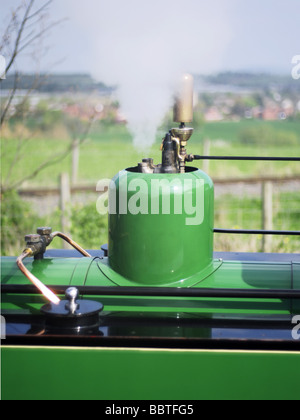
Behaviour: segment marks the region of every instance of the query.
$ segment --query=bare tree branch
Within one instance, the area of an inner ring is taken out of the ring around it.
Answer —
[[[53,0],[45,1],[44,4],[34,11],[35,0],[29,0],[25,3],[23,3],[15,10],[1,40],[0,48],[11,49],[10,58],[6,66],[5,73],[7,74],[14,64],[18,56],[38,39],[42,39],[51,29],[61,23],[65,18],[42,27],[39,25],[46,15],[45,12]],[[9,183],[9,180],[16,164],[20,161],[23,156],[23,152],[32,136],[21,136],[18,139],[17,150],[11,160],[5,180],[1,186],[3,191],[9,191],[15,189],[27,180],[32,179],[42,170],[61,161],[71,153],[73,146],[72,140],[67,148],[61,152],[53,154],[29,174],[18,180]],[[14,97],[18,88],[18,82],[20,78],[20,74],[16,71],[14,84],[4,108],[1,114],[0,127],[1,128],[5,120]],[[38,73],[34,82],[27,92],[21,103],[26,101],[30,93],[41,84],[41,79]],[[85,132],[79,142],[80,145],[85,141],[94,120],[94,115],[90,121]],[[25,4],[25,11],[22,15],[21,19],[18,18]],[[48,76],[44,74],[44,79]],[[15,34],[14,38],[11,36]]]
[[[19,73],[16,72],[15,75],[13,88],[11,92],[10,93],[9,97],[2,113],[1,112],[0,127],[1,128],[5,120],[6,115],[10,107],[12,101],[15,95],[16,90],[17,90],[19,79]]]
[[[46,10],[53,0],[49,0],[42,6],[30,15],[30,13],[33,7],[35,0],[30,0],[25,10],[25,12],[18,29],[12,53],[10,59],[7,64],[5,71],[6,75],[7,74],[19,54],[33,42],[37,39],[41,37],[55,26],[61,23],[64,19],[54,22],[44,29],[34,34],[34,30],[32,31],[24,37],[24,33],[27,28],[34,26],[38,23],[37,21],[30,24],[28,24],[29,21],[38,16],[40,21],[42,12]],[[19,12],[21,5],[13,14],[13,16],[9,25],[5,32],[6,36],[10,31],[12,23],[15,23],[17,14]],[[1,43],[1,49],[4,47]]]
[[[50,30],[54,27],[60,24],[67,19],[62,19],[60,20],[55,22],[51,24],[44,29],[42,31],[35,35],[31,38],[24,44],[19,48],[18,53],[20,53],[37,39],[39,38]]]
[[[71,152],[73,147],[73,141],[71,141],[68,147],[62,152],[53,155],[48,159],[38,166],[36,169],[26,176],[19,180],[9,186],[2,186],[2,191],[5,192],[13,190],[21,186],[24,182],[29,180],[35,178],[40,172],[48,167],[58,163],[68,156]],[[92,126],[95,120],[96,112],[90,119],[85,131],[79,140],[79,145],[83,144],[86,140],[90,132]]]
[[[17,8],[12,14],[12,16],[10,20],[6,29],[3,34],[0,46],[0,52],[2,51],[9,42],[11,35],[11,34],[17,25],[17,18],[18,14],[22,7],[22,5],[21,5],[17,7]]]
[[[15,74],[14,85],[12,90],[9,95],[9,97],[7,101],[7,103],[1,115],[0,124],[0,129],[5,122],[5,118],[8,111],[10,107],[12,101],[15,95],[21,75],[18,71]],[[31,86],[27,91],[23,98],[22,102],[19,104],[23,104],[28,98],[31,93],[39,87],[41,86],[48,76],[47,74],[43,74],[42,78],[40,74],[36,74],[33,82]]]
[[[5,73],[6,72],[7,74],[9,70],[13,64],[19,52],[19,44],[20,44],[23,32],[28,19],[28,16],[32,7],[34,3],[34,0],[30,0],[30,1],[27,7],[19,29],[17,35],[16,40],[14,45],[14,49],[11,57],[6,67]]]
[[[50,0],[48,1],[42,6],[32,14],[29,16],[28,16],[27,20],[29,20],[40,14],[42,11],[46,10],[46,9],[53,1],[54,0]]]
[[[13,169],[16,164],[23,156],[21,152],[36,133],[37,132],[33,132],[28,136],[24,138],[23,135],[20,135],[15,155],[13,158],[6,175],[5,180],[2,187],[5,189],[5,185],[7,185]],[[29,88],[20,104],[22,106],[27,100],[31,92],[37,88],[42,85],[44,79],[47,79],[45,74],[43,78],[38,74],[36,74],[34,81],[31,87]],[[20,74],[16,73],[15,78],[15,84],[14,89],[16,89]],[[6,106],[6,110],[10,108],[10,103],[13,98],[12,93],[9,98],[8,102]],[[1,123],[0,127],[4,122],[5,116],[4,114],[3,122],[1,117]],[[2,160],[5,154],[1,153],[1,158]]]

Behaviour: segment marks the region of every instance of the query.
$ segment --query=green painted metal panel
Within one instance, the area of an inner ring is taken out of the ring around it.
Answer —
[[[271,299],[253,299],[197,298],[192,299],[186,298],[116,297],[97,297],[105,306],[105,310],[118,311],[176,312],[186,310],[190,312],[210,315],[214,313],[255,314],[274,314],[283,315],[292,313],[299,314],[299,302],[295,299],[292,304],[291,300]],[[300,273],[299,264],[281,263],[218,261],[213,261],[212,269],[208,269],[205,276],[203,271],[192,276],[188,280],[189,287],[226,288],[257,289],[299,289]],[[31,259],[25,261],[26,267],[48,286],[57,284],[68,285],[106,286],[131,285],[124,278],[110,268],[107,259],[79,258],[59,259],[46,258],[36,262]],[[39,310],[40,306],[47,301],[39,295],[27,296],[4,294],[2,298],[2,310],[16,311],[21,310],[25,313]],[[14,259],[4,257],[1,262],[3,279],[2,284],[29,284],[28,280],[18,269]]]
[[[42,282],[54,285],[65,284],[70,284],[70,282],[77,265],[81,263],[82,265],[82,258],[45,258],[42,260],[35,260],[32,258],[27,258],[24,262],[24,264],[31,273],[42,281]],[[29,282],[24,275],[18,268],[16,262],[16,257],[2,257],[0,261],[1,265],[1,284],[25,284]]]
[[[86,348],[2,347],[2,396],[4,400],[39,399],[63,399],[82,400],[86,399],[107,400],[173,400],[237,399],[299,400],[300,353],[214,350],[216,351],[199,350]]]

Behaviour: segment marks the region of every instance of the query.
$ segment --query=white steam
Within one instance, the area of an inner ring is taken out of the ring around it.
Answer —
[[[94,77],[108,84],[117,84],[119,88],[119,96],[122,112],[126,116],[136,147],[149,148],[154,141],[157,128],[172,103],[174,83],[180,73],[188,72],[202,74],[217,70],[220,66],[232,35],[228,16],[230,7],[235,0],[184,0],[153,0],[149,1],[133,0],[111,0],[107,2],[96,0],[85,0],[85,9],[81,10],[77,18],[83,32],[92,33],[93,43],[90,47],[93,52],[93,61],[91,61],[91,70]]]

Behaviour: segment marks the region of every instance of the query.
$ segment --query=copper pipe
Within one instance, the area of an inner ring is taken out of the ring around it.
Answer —
[[[63,239],[83,255],[86,257],[91,257],[91,255],[69,237],[66,235],[60,232],[54,232],[50,234],[51,238],[52,239],[57,236]]]
[[[48,300],[57,305],[60,301],[60,299],[47,287],[38,279],[24,266],[23,261],[25,258],[33,255],[33,251],[29,248],[28,248],[23,251],[23,253],[17,258],[16,262],[18,267],[21,271],[41,292]]]

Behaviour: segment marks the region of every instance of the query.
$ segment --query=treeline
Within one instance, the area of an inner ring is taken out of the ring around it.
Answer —
[[[300,93],[300,80],[294,80],[291,75],[280,75],[264,73],[236,72],[223,72],[215,75],[197,76],[207,83],[215,85],[225,85],[236,86],[255,90],[256,89],[266,91],[270,89],[275,89],[278,91],[287,93],[292,92],[296,92]]]
[[[105,93],[111,93],[115,88],[115,86],[108,86],[101,82],[96,81],[88,74],[63,74],[41,75],[37,76],[32,74],[20,74],[17,79],[13,73],[1,82],[2,89],[12,89],[17,82],[17,88],[26,90],[34,88],[34,90],[41,92],[90,92],[96,90]],[[224,72],[218,74],[205,76],[195,75],[196,83],[198,79],[206,83],[216,85],[226,85],[239,87],[254,90],[260,90],[266,92],[273,89],[283,93],[291,93],[296,94],[300,93],[300,80],[295,80],[290,76],[278,75],[263,73],[231,72]]]
[[[109,93],[115,88],[105,85],[104,83],[95,81],[89,74],[58,74],[48,75],[42,74],[37,76],[33,74],[21,74],[17,76],[14,74],[7,76],[6,80],[2,80],[1,88],[9,90],[14,88],[15,84],[18,89],[24,90],[33,89],[37,91],[45,93],[62,92],[91,92],[97,90],[104,93]]]

